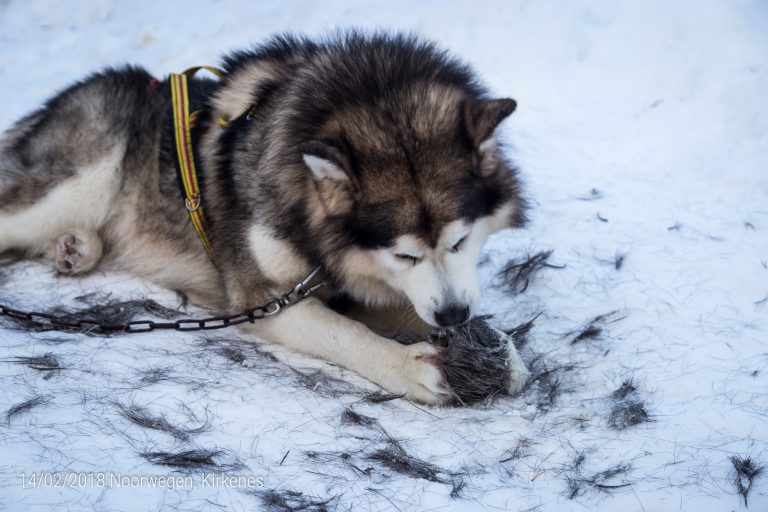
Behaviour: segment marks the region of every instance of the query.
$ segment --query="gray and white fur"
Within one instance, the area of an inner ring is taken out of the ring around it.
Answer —
[[[517,106],[512,99],[491,99],[469,68],[432,45],[408,36],[349,32],[320,41],[287,36],[275,37],[262,46],[225,57],[221,81],[198,78],[190,80],[190,102],[202,111],[195,133],[195,154],[213,259],[207,257],[184,207],[176,177],[169,84],[136,67],[103,70],[62,91],[39,110],[17,122],[0,140],[0,250],[48,260],[62,273],[82,274],[95,268],[125,270],[186,293],[196,302],[212,309],[239,311],[286,291],[318,265],[329,285],[323,296],[310,298],[272,318],[243,327],[258,337],[341,365],[393,392],[430,404],[444,403],[451,395],[440,367],[439,348],[425,341],[406,346],[394,340],[399,333],[462,324],[475,314],[479,295],[475,266],[484,242],[491,233],[525,223],[525,208],[516,171],[496,143],[495,129]],[[517,357],[513,359],[511,392],[521,389],[528,372]],[[232,121],[224,128],[217,122],[222,116]]]

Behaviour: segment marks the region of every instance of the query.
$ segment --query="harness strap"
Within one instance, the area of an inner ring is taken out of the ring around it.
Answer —
[[[208,256],[212,259],[212,250],[206,231],[205,219],[201,202],[201,192],[197,177],[194,155],[192,129],[197,126],[200,110],[190,112],[190,107],[188,85],[188,78],[194,76],[199,70],[206,70],[221,79],[225,78],[225,73],[219,69],[211,66],[197,66],[189,68],[178,74],[173,73],[169,75],[168,80],[171,86],[171,91],[173,108],[174,134],[176,147],[175,158],[176,165],[183,191],[185,205],[195,229]],[[226,116],[219,118],[218,123],[220,127],[226,128],[235,121],[242,119],[251,119],[256,105],[252,105],[235,117],[231,119]]]
[[[202,70],[206,70],[220,79],[222,79],[225,77],[225,73],[221,69],[211,66],[204,65],[188,68],[181,73],[188,76],[194,76],[198,71]]]
[[[173,109],[174,133],[176,147],[175,158],[177,168],[183,185],[185,205],[195,229],[208,256],[212,259],[212,251],[206,231],[205,220],[201,203],[200,187],[198,182],[193,149],[191,128],[196,124],[197,112],[189,113],[189,99],[187,79],[198,71],[204,69],[222,78],[224,74],[216,68],[205,66],[199,66],[185,70],[179,74],[170,74],[168,79],[171,86],[171,90]]]

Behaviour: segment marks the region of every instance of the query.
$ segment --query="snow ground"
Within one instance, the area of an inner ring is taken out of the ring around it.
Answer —
[[[233,331],[209,336],[162,334],[108,338],[18,331],[6,323],[0,329],[0,412],[38,396],[42,402],[11,415],[0,429],[0,510],[285,510],[304,506],[311,510],[521,510],[723,511],[744,509],[729,456],[737,455],[768,464],[768,32],[768,6],[761,1],[449,2],[153,2],[0,0],[0,128],[5,128],[63,86],[97,68],[129,61],[142,64],[158,75],[217,60],[217,55],[286,30],[318,35],[339,26],[386,27],[412,30],[438,41],[471,63],[497,94],[515,96],[520,106],[504,129],[534,200],[533,222],[527,230],[494,236],[481,269],[487,311],[499,327],[511,327],[540,314],[522,356],[539,371],[551,370],[521,396],[467,409],[417,407],[401,399],[377,404],[362,399],[376,388],[350,373],[310,359],[236,339]],[[21,306],[76,305],[105,299],[148,297],[170,307],[179,306],[175,294],[123,275],[94,275],[82,280],[60,278],[36,263],[0,268],[0,298]],[[18,474],[38,471],[137,475],[191,475],[192,484],[173,489],[153,487],[109,488],[87,480],[72,488],[24,487]],[[552,248],[551,262],[566,268],[540,270],[524,293],[512,297],[499,288],[496,273],[508,260]],[[652,420],[620,430],[611,427],[612,393],[631,377],[637,388],[626,400],[642,401]],[[198,456],[206,469],[187,473],[161,464],[148,453],[214,450]],[[203,471],[263,477],[263,487],[204,486]],[[757,476],[748,497],[749,510],[768,510],[768,477]],[[613,311],[599,336],[569,343],[592,318]],[[382,461],[387,450],[425,461],[416,476],[403,474],[405,464]],[[129,421],[131,411],[167,420],[171,432],[143,427]],[[19,358],[52,354],[56,363],[18,364]],[[356,420],[345,408],[377,420]],[[402,453],[384,433],[401,441]],[[618,270],[616,254],[626,255]]]

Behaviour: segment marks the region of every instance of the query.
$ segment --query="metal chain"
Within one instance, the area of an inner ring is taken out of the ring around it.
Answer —
[[[305,299],[325,285],[323,282],[311,284],[321,271],[318,266],[308,276],[287,292],[261,305],[236,314],[199,319],[182,319],[166,322],[150,320],[139,320],[113,324],[91,319],[79,319],[73,320],[63,317],[35,311],[23,311],[0,304],[0,316],[31,322],[41,327],[49,327],[53,330],[74,330],[105,333],[123,332],[128,333],[142,333],[157,330],[196,331],[220,329],[275,316],[285,309]]]

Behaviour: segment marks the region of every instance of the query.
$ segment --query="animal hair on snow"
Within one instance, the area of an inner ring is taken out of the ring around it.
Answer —
[[[410,452],[401,440],[394,437],[381,425],[377,419],[357,412],[350,407],[346,407],[340,417],[340,426],[357,431],[351,437],[359,441],[358,446],[346,448],[342,450],[316,451],[305,451],[305,457],[315,463],[332,464],[350,471],[358,477],[362,475],[370,479],[374,472],[383,471],[382,467],[390,471],[409,478],[424,480],[451,486],[450,496],[454,499],[461,497],[461,492],[467,486],[463,479],[468,473],[467,468],[463,467],[454,470],[442,467],[427,461]]]
[[[541,314],[540,312],[530,320],[523,323],[515,327],[503,330],[504,333],[511,337],[516,348],[519,349],[523,347],[528,341],[528,335],[533,327],[535,322]]]
[[[582,474],[581,469],[584,459],[581,455],[574,463],[572,470],[565,475],[567,484],[566,496],[570,501],[582,495],[588,490],[593,490],[598,492],[607,493],[612,491],[630,486],[631,483],[624,481],[617,483],[612,483],[612,480],[629,472],[633,468],[628,464],[616,464],[606,469],[587,476]]]
[[[54,354],[49,352],[41,356],[37,356],[17,357],[5,360],[4,361],[23,365],[35,370],[49,372],[55,371],[63,369],[58,359]]]
[[[566,333],[567,337],[573,336],[569,343],[573,345],[585,340],[598,338],[602,335],[606,325],[617,322],[627,317],[618,310],[614,310],[604,314],[599,315],[590,320],[579,330]]]
[[[446,379],[454,394],[453,405],[471,405],[483,402],[490,402],[499,396],[506,394],[510,383],[509,358],[509,339],[502,336],[486,322],[488,317],[478,317],[465,324],[451,329],[433,331],[430,337],[433,343],[444,348],[441,358]],[[527,332],[524,326],[517,329]]]
[[[331,510],[336,510],[336,506],[339,496],[332,496],[329,498],[321,498],[310,496],[298,491],[282,489],[272,489],[265,491],[256,491],[252,493],[260,498],[264,509],[269,512],[292,512],[296,511],[317,512],[328,512]]]
[[[636,383],[631,379],[627,379],[616,390],[612,392],[609,398],[613,403],[608,418],[608,424],[610,428],[617,430],[623,430],[640,424],[654,421],[647,409],[645,402],[640,395]]]
[[[51,397],[46,395],[39,395],[25,401],[12,406],[6,410],[4,414],[6,423],[10,426],[11,419],[16,416],[27,412],[35,407],[49,403]]]
[[[560,269],[565,268],[565,265],[556,265],[549,263],[549,259],[554,250],[539,251],[522,259],[512,259],[499,271],[498,275],[499,281],[497,286],[505,289],[509,294],[516,295],[525,292],[534,276],[538,271],[545,268]]]
[[[744,457],[734,455],[729,457],[729,459],[733,466],[735,471],[734,482],[738,493],[744,500],[745,507],[748,507],[748,495],[756,478],[762,475],[766,467],[764,464],[756,463],[750,456]]]
[[[221,472],[240,469],[244,465],[234,457],[231,462],[221,462],[219,458],[228,454],[224,450],[214,449],[210,449],[195,448],[176,452],[157,451],[140,453],[142,457],[154,464],[187,470],[199,470],[203,469]]]
[[[135,404],[124,405],[116,402],[116,407],[121,415],[128,420],[137,425],[149,429],[164,432],[169,434],[180,441],[188,441],[190,436],[201,433],[209,429],[210,424],[207,420],[201,425],[195,428],[187,428],[171,424],[165,415],[154,415],[145,408]]]

